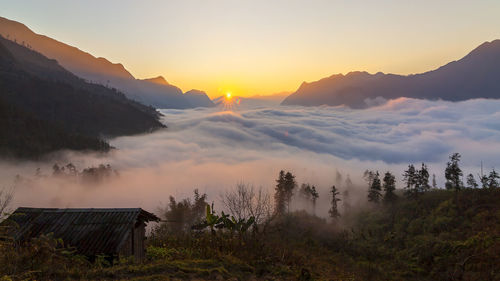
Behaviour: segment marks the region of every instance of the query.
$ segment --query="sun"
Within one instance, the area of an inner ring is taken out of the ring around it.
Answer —
[[[232,95],[231,92],[227,92],[226,94],[226,98],[229,99],[233,96]]]

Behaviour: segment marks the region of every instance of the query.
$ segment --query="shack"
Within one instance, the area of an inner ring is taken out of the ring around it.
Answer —
[[[11,233],[15,241],[22,243],[43,234],[53,233],[54,238],[61,238],[65,245],[75,247],[80,254],[85,255],[92,259],[99,255],[105,255],[111,258],[134,256],[136,261],[143,261],[145,257],[145,242],[146,238],[145,227],[148,222],[161,220],[156,216],[140,208],[87,208],[83,209],[73,208],[62,209],[50,208],[30,208],[20,207],[9,217],[10,221],[15,222],[16,226],[12,229]]]

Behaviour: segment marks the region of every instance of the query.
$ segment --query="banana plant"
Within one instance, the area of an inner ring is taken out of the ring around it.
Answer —
[[[249,228],[255,224],[255,217],[251,217],[247,219],[243,218],[237,219],[233,216],[230,217],[222,211],[220,216],[215,213],[213,206],[207,204],[206,209],[206,215],[205,220],[201,223],[192,227],[194,229],[203,230],[201,229],[210,228],[212,234],[215,234],[215,229],[228,229],[232,233],[237,232],[240,236],[246,232]]]

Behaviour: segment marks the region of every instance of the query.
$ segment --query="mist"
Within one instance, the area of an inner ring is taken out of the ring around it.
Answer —
[[[227,111],[216,109],[162,110],[162,120],[169,128],[151,134],[110,139],[110,144],[118,149],[105,155],[64,151],[52,155],[50,160],[43,162],[21,161],[0,163],[1,186],[13,187],[16,174],[24,179],[16,184],[12,207],[139,207],[155,212],[167,203],[170,195],[179,198],[191,197],[195,188],[208,195],[208,200],[217,202],[221,193],[241,182],[261,186],[272,195],[276,179],[280,170],[290,171],[295,175],[298,183],[314,184],[320,193],[316,213],[326,217],[329,206],[329,188],[335,183],[342,193],[344,186],[338,179],[339,172],[344,180],[348,174],[354,184],[356,200],[364,202],[366,187],[362,179],[363,170],[392,171],[396,176],[398,188],[402,188],[401,175],[408,164],[425,162],[429,167],[431,175],[436,174],[439,186],[443,186],[443,173],[449,155],[454,152],[461,152],[463,173],[479,174],[481,161],[486,172],[499,165],[500,157],[500,101],[479,99],[455,103],[451,102],[399,98],[365,110],[354,110],[344,107],[269,107],[238,109]],[[109,163],[120,175],[101,182],[90,184],[72,179],[51,176],[54,163],[64,165],[71,162],[80,169]],[[35,176],[38,167],[41,175]]]

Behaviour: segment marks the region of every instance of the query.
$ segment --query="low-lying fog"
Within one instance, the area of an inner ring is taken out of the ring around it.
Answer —
[[[219,109],[162,110],[168,129],[147,135],[115,138],[110,143],[118,149],[105,156],[67,152],[47,163],[21,162],[0,164],[1,186],[13,186],[15,174],[21,175],[25,179],[16,184],[12,207],[24,206],[43,207],[140,207],[153,211],[168,202],[169,194],[178,198],[191,197],[194,188],[208,194],[209,201],[217,201],[221,192],[241,181],[266,188],[271,194],[280,169],[292,171],[300,185],[304,182],[317,185],[320,195],[318,213],[326,216],[329,202],[328,188],[335,183],[339,187],[337,171],[345,178],[348,173],[360,190],[360,196],[365,197],[365,185],[361,178],[364,169],[395,172],[398,182],[398,188],[402,187],[401,174],[409,163],[419,164],[423,161],[428,164],[431,175],[436,174],[439,186],[443,185],[444,165],[453,151],[461,153],[464,173],[478,175],[482,160],[485,172],[500,164],[500,101],[479,99],[456,103],[401,98],[370,109],[354,110],[341,107],[265,107],[253,109],[236,109],[232,112]],[[66,164],[71,162],[80,169],[99,164],[110,164],[120,175],[99,184],[83,184],[72,179],[51,177],[53,163]],[[41,175],[34,176],[39,166]]]

